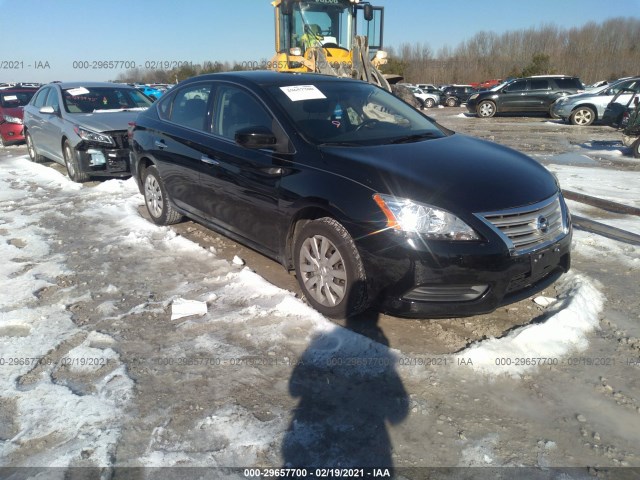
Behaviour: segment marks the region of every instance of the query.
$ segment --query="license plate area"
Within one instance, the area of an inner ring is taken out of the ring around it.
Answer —
[[[554,245],[543,250],[535,252],[530,255],[531,269],[531,280],[535,281],[542,278],[555,269],[555,267],[559,265],[561,257],[561,250],[558,245]]]

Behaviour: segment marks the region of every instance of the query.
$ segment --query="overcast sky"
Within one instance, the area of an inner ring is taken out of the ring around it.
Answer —
[[[0,0],[0,31],[2,35],[0,50],[0,81],[107,80],[115,78],[121,69],[81,69],[73,62],[116,61],[121,65],[144,66],[146,62],[169,61],[184,61],[199,63],[206,61],[259,62],[269,59],[274,54],[274,30],[273,9],[270,0],[191,0],[179,3],[172,0],[135,1],[127,0]],[[428,45],[435,52],[444,45],[453,47],[482,30],[500,32],[552,24],[565,28],[580,26],[591,21],[599,22],[614,17],[640,17],[640,0],[531,0],[525,3],[519,0],[461,1],[454,5],[444,1],[418,0],[373,0],[371,4],[385,6],[385,46],[398,46],[404,42]]]

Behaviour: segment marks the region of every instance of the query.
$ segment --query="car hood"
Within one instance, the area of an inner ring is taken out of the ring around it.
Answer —
[[[99,132],[103,132],[121,130],[127,130],[129,122],[133,122],[141,111],[120,111],[98,112],[83,114],[73,114],[69,116],[70,120],[86,128]]]
[[[24,108],[22,107],[15,107],[11,108],[3,108],[2,110],[2,114],[11,116],[22,119],[23,117],[24,112]]]
[[[506,147],[459,134],[407,144],[362,147],[324,147],[326,168],[369,187],[375,192],[389,194],[441,207],[455,213],[490,212],[536,203],[552,196],[559,190],[553,175],[542,165],[525,155]]]

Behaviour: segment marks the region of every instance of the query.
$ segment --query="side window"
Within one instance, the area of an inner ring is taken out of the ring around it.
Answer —
[[[51,88],[46,88],[39,91],[36,96],[33,100],[33,106],[39,108],[43,107],[47,96]]]
[[[525,80],[517,80],[519,81],[515,81],[509,85],[503,90],[506,92],[510,92],[508,93],[515,92],[526,91],[526,85],[527,81]]]
[[[236,132],[242,129],[252,127],[263,127],[271,131],[272,128],[272,118],[259,101],[250,93],[237,87],[229,86],[223,86],[218,89],[218,94],[216,104],[214,111],[214,133],[229,139],[235,139]]]
[[[176,92],[170,114],[170,121],[183,126],[199,130],[207,130],[209,122],[207,122],[208,114],[207,107],[212,86],[210,83],[200,83],[187,86]]]
[[[170,94],[166,94],[162,96],[160,100],[158,101],[157,110],[159,117],[164,120],[169,120],[171,112],[171,109],[175,95],[175,92],[171,92]]]
[[[51,106],[53,107],[55,111],[59,112],[60,110],[60,106],[58,98],[58,94],[55,88],[49,88],[49,93],[44,104],[44,106]]]
[[[530,83],[530,90],[548,90],[550,89],[549,82],[548,80],[539,80],[535,79],[537,80],[531,80]]]
[[[555,80],[556,83],[560,89],[581,89],[583,88],[579,81],[577,79],[569,78],[560,78]]]

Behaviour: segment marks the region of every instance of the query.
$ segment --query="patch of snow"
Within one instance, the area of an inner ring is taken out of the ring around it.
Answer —
[[[541,323],[531,324],[515,329],[504,337],[480,341],[475,343],[457,355],[458,359],[472,360],[472,369],[492,376],[507,375],[516,377],[539,367],[534,364],[528,364],[519,360],[529,358],[555,360],[560,362],[563,357],[572,352],[583,350],[588,346],[588,335],[599,326],[599,316],[603,307],[604,297],[591,280],[582,275],[569,273],[562,282],[563,294],[559,296],[559,301],[549,317]]]

